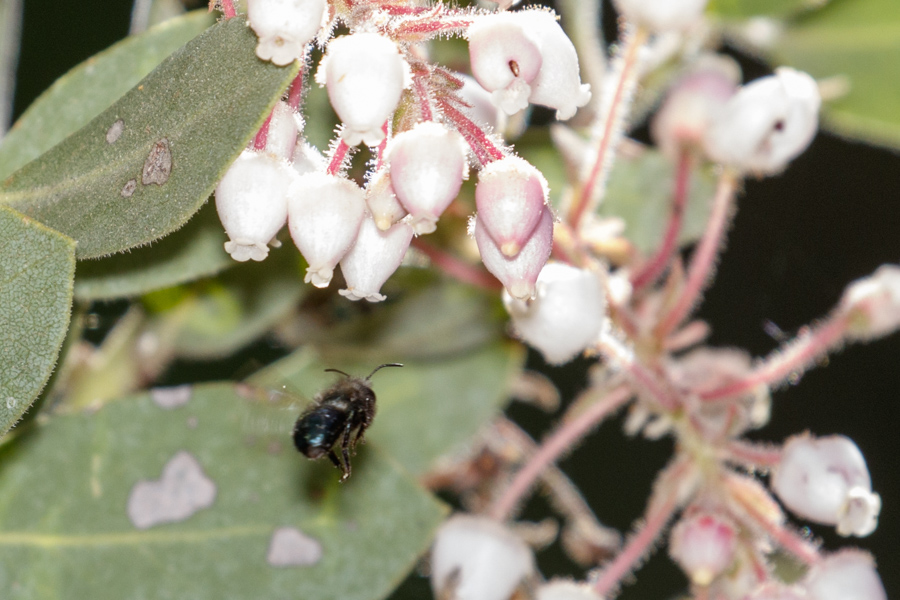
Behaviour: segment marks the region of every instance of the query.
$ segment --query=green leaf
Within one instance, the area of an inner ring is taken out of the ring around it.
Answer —
[[[71,239],[4,207],[0,207],[0,436],[9,430],[33,402],[49,378],[65,335],[70,315],[75,246]]]
[[[46,90],[23,114],[0,144],[0,180],[39,156],[88,123],[134,86],[165,58],[213,24],[216,20],[205,10],[199,10],[160,25],[141,35],[127,38],[75,67]]]
[[[648,150],[636,158],[620,156],[612,170],[605,199],[599,212],[606,217],[621,217],[626,223],[625,236],[644,253],[648,254],[654,251],[662,239],[669,215],[674,184],[674,165],[657,151]],[[708,171],[695,171],[691,180],[688,203],[679,240],[683,245],[699,238],[705,228],[711,200],[715,190],[715,181]]]
[[[282,68],[258,60],[255,55],[256,37],[243,19],[236,18],[218,23],[174,53],[137,86],[89,124],[6,179],[0,188],[0,201],[78,240],[77,258],[98,257],[148,243],[181,227],[207,199],[223,173],[251,138],[297,72],[298,67]]]
[[[775,57],[778,61],[808,72],[818,79],[837,77],[849,86],[847,94],[825,104],[824,124],[839,134],[894,148],[900,148],[900,4],[894,0],[832,1],[820,11],[812,12],[789,27],[775,48]]]
[[[58,416],[4,448],[0,476],[0,587],[10,599],[161,598],[221,599],[226,598],[307,598],[319,600],[374,600],[385,597],[399,583],[425,549],[446,510],[371,444],[361,447],[351,479],[339,485],[337,472],[328,461],[314,463],[294,452],[287,437],[282,446],[254,442],[245,434],[246,403],[229,384],[194,387],[187,404],[165,410],[146,394],[110,404],[93,414]],[[275,567],[270,556],[273,535],[278,528],[292,528],[304,544],[290,557],[313,564]],[[175,457],[188,467],[154,498],[146,482],[161,479],[165,465]],[[174,522],[151,524],[162,506],[196,501],[191,515]],[[211,505],[208,490],[209,483],[215,486]],[[149,502],[142,508],[132,494]]]
[[[227,238],[219,220],[213,203],[207,203],[183,228],[153,244],[98,260],[79,261],[75,283],[75,298],[83,301],[102,300],[135,296],[214,275],[235,263],[222,247]]]
[[[821,4],[818,0],[710,0],[707,8],[708,12],[725,18],[736,19],[763,15],[773,17],[784,17]]]
[[[300,254],[292,244],[285,244],[281,249],[272,249],[264,265],[253,263],[240,264],[229,270],[214,281],[200,283],[176,308],[159,314],[155,327],[161,335],[176,321],[181,324],[173,341],[173,350],[177,356],[194,359],[209,359],[227,356],[262,336],[296,307],[310,287],[303,282],[303,271],[300,266]]]

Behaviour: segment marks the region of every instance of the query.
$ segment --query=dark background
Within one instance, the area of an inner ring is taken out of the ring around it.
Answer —
[[[759,357],[779,345],[766,331],[769,322],[789,334],[825,314],[835,305],[848,281],[867,275],[884,262],[900,262],[900,209],[900,155],[821,133],[810,148],[782,176],[747,183],[714,286],[699,313],[713,325],[712,345],[743,347]],[[799,384],[774,393],[772,423],[756,434],[756,438],[778,441],[806,429],[817,435],[843,433],[856,441],[868,461],[875,490],[881,494],[884,505],[878,530],[866,539],[841,539],[828,528],[811,527],[829,549],[857,545],[874,553],[889,597],[900,597],[900,407],[900,334],[868,345],[853,345],[830,357],[828,366],[807,372]],[[23,38],[14,111],[17,117],[37,95],[71,67],[127,35],[131,3],[121,0],[89,0],[85,2],[25,0]],[[610,422],[561,465],[576,480],[603,522],[624,530],[642,514],[653,477],[671,455],[671,443],[624,438],[619,422]],[[683,589],[684,579],[668,559],[657,556],[637,574],[636,583],[625,588],[624,599],[663,598]],[[570,399],[582,383],[586,363],[578,362],[564,369],[545,369],[558,380],[565,396]],[[553,547],[539,558],[545,574],[584,576]],[[531,409],[514,405],[512,415],[538,436],[547,428],[547,418]],[[405,587],[420,597],[426,583],[414,575]],[[744,62],[748,78],[759,76],[761,66]],[[540,511],[540,498],[528,506],[526,514]],[[531,357],[532,366],[543,366],[539,358]]]

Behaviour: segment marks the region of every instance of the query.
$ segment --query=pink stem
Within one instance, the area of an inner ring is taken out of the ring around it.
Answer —
[[[253,149],[259,151],[265,150],[267,142],[267,139],[270,122],[272,118],[272,112],[270,112],[263,124],[256,134],[253,144]]]
[[[377,157],[374,172],[378,172],[384,164],[385,152],[388,141],[388,121],[386,121],[382,126],[382,132],[384,133],[384,137],[377,148]]]
[[[498,521],[508,518],[519,501],[527,492],[546,468],[558,460],[560,456],[570,450],[586,435],[590,432],[604,419],[616,410],[632,397],[633,392],[625,386],[620,386],[592,405],[562,423],[540,446],[538,450],[518,472],[513,480],[500,497],[494,503],[487,513]]]
[[[339,174],[346,156],[349,150],[349,147],[342,138],[335,149],[326,171],[327,174],[331,175],[335,175]]]
[[[420,72],[413,76],[413,83],[418,102],[422,120],[425,121],[432,121],[434,118],[431,106],[430,96],[426,83],[427,73]]]
[[[485,165],[504,157],[503,153],[485,134],[482,129],[444,99],[437,99],[438,104],[443,114],[454,126],[464,138],[481,164]]]
[[[676,172],[675,186],[668,225],[662,243],[653,257],[632,279],[632,286],[635,293],[655,282],[665,268],[677,246],[677,242],[681,229],[685,208],[687,202],[692,164],[690,152],[684,149],[679,156]]]
[[[595,203],[595,191],[603,185],[609,170],[612,166],[614,153],[622,132],[622,127],[628,108],[628,99],[636,81],[639,51],[648,36],[642,27],[631,36],[623,27],[623,42],[622,61],[613,95],[603,116],[603,128],[591,170],[584,182],[577,200],[570,209],[568,215],[568,223],[576,231],[582,218]]]
[[[605,357],[625,371],[629,378],[640,388],[652,397],[662,407],[671,411],[679,407],[681,401],[662,387],[653,373],[635,358],[634,353],[613,335],[602,335],[597,344],[597,349]]]
[[[647,555],[678,507],[678,491],[680,487],[676,479],[684,476],[688,463],[680,461],[670,465],[660,474],[654,492],[663,493],[662,497],[652,499],[649,505],[645,522],[629,540],[612,562],[604,567],[593,585],[595,591],[602,597],[608,597],[609,592],[629,573],[633,570],[643,557]]]
[[[727,443],[725,451],[726,455],[725,459],[731,462],[736,463],[755,468],[763,468],[772,467],[778,464],[781,459],[782,453],[780,448],[772,445],[756,443],[744,440],[734,440]]]
[[[711,277],[715,261],[723,244],[726,228],[731,218],[733,202],[737,185],[736,175],[726,170],[720,176],[709,221],[703,236],[692,258],[687,277],[687,281],[678,298],[675,305],[661,321],[655,331],[657,339],[664,339],[687,317],[702,293]]]
[[[221,9],[226,19],[229,19],[236,16],[236,11],[232,0],[220,0]],[[216,3],[215,0],[211,0],[210,5],[210,13],[212,10]]]
[[[304,79],[306,71],[306,55],[304,55],[304,59],[300,61],[300,70],[292,82],[289,88],[289,95],[288,102],[292,110],[299,111],[302,100],[304,85]]]
[[[491,291],[498,291],[502,289],[502,285],[491,275],[487,271],[464,262],[417,237],[412,240],[412,245],[427,256],[436,267],[460,281]]]
[[[726,399],[748,393],[762,385],[771,386],[788,378],[797,376],[814,363],[817,359],[842,342],[848,323],[846,317],[841,316],[827,320],[822,326],[802,331],[794,340],[772,353],[747,377],[719,388],[700,393],[700,399],[707,401],[714,401]]]

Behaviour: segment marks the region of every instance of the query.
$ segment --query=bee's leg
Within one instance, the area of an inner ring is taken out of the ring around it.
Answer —
[[[341,481],[345,480],[350,476],[351,468],[349,450],[352,437],[352,430],[355,424],[351,418],[345,427],[342,437],[341,448],[344,465],[342,469],[343,473]]]
[[[343,472],[347,471],[344,466],[340,461],[333,450],[329,452],[328,456],[332,463]]]

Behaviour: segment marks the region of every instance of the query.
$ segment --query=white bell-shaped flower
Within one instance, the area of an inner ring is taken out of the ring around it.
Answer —
[[[299,177],[291,187],[288,197],[288,224],[292,238],[309,265],[304,281],[320,288],[327,287],[332,279],[334,268],[354,243],[365,214],[365,194],[353,181],[324,173],[311,173]]]
[[[296,177],[295,173],[286,163],[267,154],[245,150],[230,167],[216,188],[216,206],[219,217],[230,239],[224,246],[233,259],[242,262],[249,260],[263,261],[269,253],[268,243],[284,225],[287,218],[287,196],[289,188]]]
[[[331,105],[344,124],[342,136],[347,145],[355,146],[362,142],[370,146],[378,145],[384,138],[383,125],[397,107],[403,90],[410,82],[409,67],[396,43],[384,36],[375,33],[363,32],[335,38],[329,42],[326,55],[317,70],[316,79],[319,84],[326,85]]]
[[[283,66],[303,57],[306,44],[314,37],[321,26],[327,2],[323,0],[247,0],[248,22],[259,38],[256,53],[261,60],[271,60],[274,64]]]
[[[481,86],[491,94],[493,103],[507,114],[515,114],[528,106],[532,83],[540,71],[542,58],[538,40],[526,33],[518,19],[511,12],[500,12],[481,17],[470,26],[467,33],[472,74]]]
[[[383,168],[374,175],[366,186],[366,201],[371,215],[380,230],[386,231],[408,214],[406,209],[398,199],[393,189],[390,170]]]
[[[686,29],[700,19],[708,0],[614,0],[614,5],[621,15],[631,22],[648,28],[653,31],[661,32]]]
[[[670,555],[681,567],[695,585],[708,586],[716,577],[730,568],[734,560],[737,547],[738,535],[736,526],[724,516],[704,511],[700,511],[683,518],[672,530],[669,548]]]
[[[500,523],[492,519],[467,515],[456,515],[444,523],[437,532],[431,555],[431,583],[435,598],[452,598],[456,600],[508,600],[520,583],[534,571],[534,557],[528,546]]]
[[[456,197],[468,172],[465,150],[461,136],[443,125],[433,122],[423,122],[395,137],[388,147],[387,156],[394,193],[412,217],[409,223],[418,235],[434,232],[439,217]]]
[[[812,142],[818,127],[818,116],[821,100],[815,80],[807,74],[782,66],[773,75],[758,79],[744,86],[728,101],[707,130],[703,143],[710,160],[748,172],[764,175],[780,172]]]
[[[509,156],[488,164],[481,170],[475,192],[478,215],[479,220],[505,256],[512,258],[516,256],[530,238],[543,213],[549,194],[547,182],[539,170],[523,159],[516,156]]]
[[[651,136],[664,155],[674,161],[685,148],[702,148],[702,142],[710,123],[723,109],[726,103],[737,91],[741,76],[740,68],[734,60],[724,55],[703,54],[691,65],[690,70],[673,85],[650,124]]]
[[[881,265],[872,275],[854,281],[846,288],[840,303],[841,310],[854,313],[855,318],[851,322],[849,334],[856,339],[870,340],[888,335],[900,328],[900,266],[889,264]]]
[[[586,105],[591,99],[590,85],[582,83],[580,78],[578,56],[573,44],[561,27],[553,13],[545,10],[524,10],[513,14],[521,23],[530,36],[538,42],[542,58],[540,69],[537,76],[531,83],[531,92],[529,102],[556,109],[556,119],[566,120],[575,115],[577,109]]]
[[[809,570],[803,581],[809,600],[887,600],[887,594],[876,570],[874,561],[870,555],[858,550],[843,550],[821,560]]]
[[[327,165],[327,161],[318,149],[311,145],[302,138],[298,138],[297,142],[292,155],[291,163],[295,171],[300,175],[316,172],[325,172]]]
[[[606,301],[602,283],[594,272],[559,263],[547,263],[541,270],[534,287],[534,297],[530,300],[515,299],[508,293],[504,293],[504,303],[511,317],[514,334],[541,352],[548,363],[558,365],[570,361],[597,341],[605,322]]]
[[[535,283],[552,250],[553,218],[549,209],[545,207],[540,220],[521,250],[515,257],[511,258],[504,255],[477,216],[470,221],[470,230],[477,244],[484,265],[504,286],[509,295],[522,301],[531,298],[535,292]]]
[[[286,102],[278,101],[273,109],[269,121],[265,152],[285,161],[290,161],[294,154],[299,132],[294,112]]]
[[[876,528],[881,506],[881,500],[878,494],[872,492],[870,476],[864,458],[856,445],[849,438],[837,435],[815,439],[807,434],[790,438],[783,448],[781,460],[775,469],[770,483],[773,490],[786,507],[799,516],[814,522],[837,526],[837,532],[842,535],[867,536]]]
[[[340,294],[351,300],[365,299],[371,302],[378,302],[387,298],[379,292],[383,284],[399,267],[406,253],[413,235],[413,229],[404,222],[397,223],[386,231],[381,231],[371,217],[367,216],[362,222],[356,242],[340,263],[347,289],[338,290]]]
[[[541,585],[535,594],[536,600],[603,600],[601,596],[589,585],[585,583],[579,583],[572,581],[560,579],[555,579]]]

